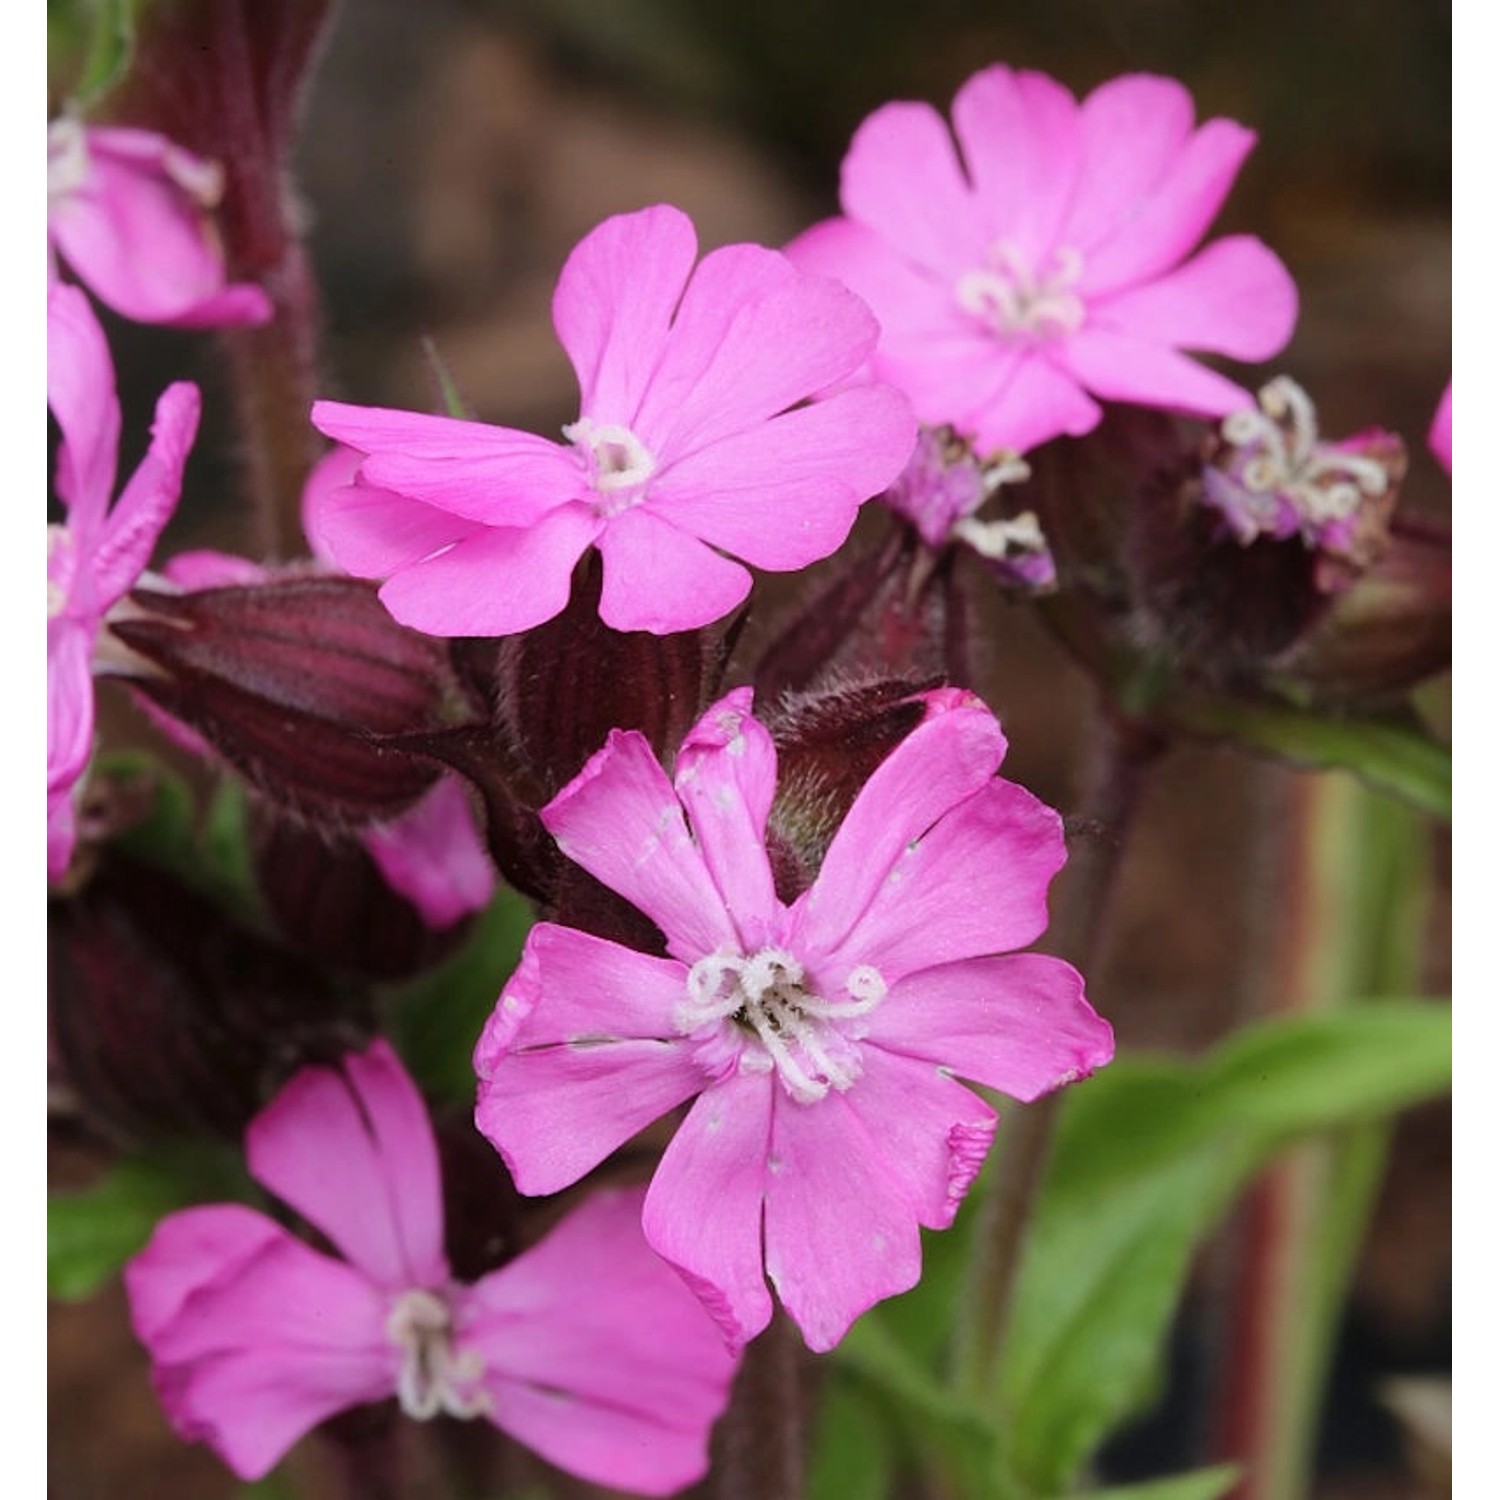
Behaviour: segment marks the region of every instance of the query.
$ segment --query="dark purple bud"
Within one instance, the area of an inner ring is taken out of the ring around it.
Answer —
[[[253,814],[252,854],[257,881],[272,920],[289,945],[326,968],[365,978],[391,980],[407,978],[443,960],[462,940],[470,925],[465,919],[437,932],[429,927],[413,904],[391,888],[362,844],[352,836],[313,829],[267,805]]]
[[[381,742],[397,735],[436,728],[453,690],[445,644],[398,625],[380,603],[372,584],[351,578],[307,576],[180,594],[136,590],[131,599],[146,614],[111,624],[116,636],[163,675],[140,672],[130,682],[169,715],[183,722],[270,797],[318,821],[356,823],[397,813],[421,795],[437,774],[436,766]]]
[[[247,1122],[297,1067],[361,1046],[370,1029],[362,1006],[332,988],[318,972],[232,920],[217,907],[163,872],[111,850],[102,853],[92,879],[76,895],[50,903],[48,938],[50,1040],[62,1084],[87,1122],[123,1140],[209,1131],[237,1140]]]

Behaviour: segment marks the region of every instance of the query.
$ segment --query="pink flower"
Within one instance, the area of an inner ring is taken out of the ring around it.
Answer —
[[[1451,379],[1441,398],[1428,434],[1428,445],[1447,473],[1451,476],[1453,447],[1452,438],[1452,385]]]
[[[152,1357],[156,1390],[181,1437],[206,1442],[242,1479],[264,1476],[299,1438],[337,1411],[395,1396],[410,1417],[482,1417],[574,1475],[648,1494],[666,1494],[698,1478],[707,1469],[706,1435],[725,1402],[734,1365],[712,1323],[640,1237],[640,1190],[599,1192],[529,1251],[470,1286],[453,1281],[446,1257],[438,1153],[423,1101],[388,1045],[378,1041],[364,1054],[347,1056],[341,1069],[306,1067],[249,1126],[246,1150],[254,1177],[327,1237],[343,1259],[317,1252],[261,1213],[239,1205],[203,1206],[167,1216],[124,1273],[133,1326]]]
[[[537,924],[476,1050],[479,1128],[501,1151],[522,1193],[549,1194],[576,1180],[659,1115],[693,1100],[650,1185],[643,1216],[647,1240],[693,1285],[735,1344],[755,1336],[772,1316],[767,1275],[813,1350],[831,1349],[861,1311],[919,1280],[919,1226],[947,1227],[989,1148],[997,1117],[954,1073],[1028,1100],[1086,1074],[1112,1057],[1112,1032],[1084,1000],[1080,975],[1057,958],[1009,952],[1032,942],[1046,926],[1046,886],[1065,858],[1059,817],[1018,786],[995,776],[1006,745],[996,718],[971,694],[946,689],[927,695],[927,717],[875,770],[835,835],[814,885],[787,907],[776,895],[764,838],[778,771],[772,741],[739,688],[708,711],[678,752],[674,789],[639,733],[618,732],[541,814],[564,853],[647,915],[664,934],[667,957],[654,957],[552,923]]]
[[[56,276],[51,254],[55,251],[101,300],[123,316],[143,322],[192,327],[257,325],[273,315],[271,300],[257,285],[227,283],[223,255],[208,213],[221,198],[223,182],[220,166],[193,156],[161,135],[138,129],[87,126],[65,116],[52,122],[48,134],[48,199],[49,271]]]
[[[55,283],[48,292],[48,403],[61,431],[55,486],[67,518],[48,530],[48,872],[54,880],[66,869],[76,839],[72,791],[89,761],[93,740],[95,649],[106,614],[137,581],[178,499],[185,463],[197,431],[200,403],[197,387],[184,381],[171,385],[158,400],[149,450],[111,509],[121,424],[113,370],[105,338],[82,291]]]
[[[406,811],[390,821],[361,828],[356,833],[389,886],[413,905],[428,927],[439,931],[489,904],[497,879],[468,798],[456,777],[444,775]],[[186,590],[258,583],[270,576],[268,570],[249,560],[206,549],[177,555],[163,567],[164,577]],[[360,458],[346,449],[334,449],[315,465],[304,487],[302,502],[304,524],[318,560],[333,569],[331,561],[318,545],[310,518],[330,490],[349,482]],[[200,735],[142,698],[142,706],[169,738],[196,755],[212,754]]]
[[[962,158],[941,115],[923,103],[888,103],[863,122],[842,165],[843,215],[808,229],[786,251],[800,267],[840,276],[872,306],[883,326],[873,372],[907,392],[920,420],[975,434],[976,447],[1024,450],[1060,434],[1085,434],[1101,419],[1095,397],[1218,417],[1247,402],[1247,392],[1182,354],[1186,348],[1258,361],[1282,349],[1296,320],[1296,291],[1282,263],[1257,239],[1240,235],[1218,240],[1184,263],[1221,205],[1255,136],[1224,118],[1194,129],[1194,108],[1188,92],[1172,79],[1130,74],[1102,85],[1081,102],[1048,76],[996,65],[977,73],[957,92],[952,114]]]
[[[713,250],[695,269],[696,237],[687,216],[665,204],[606,220],[575,248],[563,269],[553,301],[554,325],[580,379],[581,415],[563,429],[563,445],[519,431],[448,418],[318,402],[312,422],[327,435],[368,455],[355,486],[332,497],[319,516],[319,533],[342,567],[355,575],[388,579],[380,595],[397,620],[433,635],[492,636],[521,632],[558,614],[568,599],[573,566],[591,544],[604,556],[600,618],[619,631],[680,632],[723,618],[746,598],[752,579],[736,559],[773,571],[797,570],[833,552],[846,538],[860,504],[895,478],[912,448],[915,429],[907,402],[889,387],[866,385],[819,396],[860,369],[879,333],[867,307],[836,282],[799,273],[778,253],[746,243]]]

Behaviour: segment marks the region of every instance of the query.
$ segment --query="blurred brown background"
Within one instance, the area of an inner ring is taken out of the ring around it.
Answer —
[[[1079,93],[1122,71],[1170,72],[1194,90],[1201,118],[1223,113],[1256,128],[1261,138],[1215,231],[1255,231],[1286,259],[1302,291],[1300,330],[1279,364],[1312,392],[1333,435],[1376,424],[1404,434],[1414,454],[1404,503],[1443,510],[1449,487],[1422,442],[1451,361],[1449,7],[1420,0],[1271,0],[1236,6],[1193,0],[928,0],[759,0],[753,4],[641,0],[345,0],[311,90],[297,174],[327,314],[326,395],[429,410],[437,405],[421,341],[430,337],[476,415],[552,434],[576,413],[573,377],[550,328],[550,291],[566,251],[604,215],[667,199],[692,215],[704,247],[745,238],[776,245],[834,208],[838,163],[853,128],[887,98],[927,98],[943,108],[967,74],[993,60],[1050,71]],[[1264,901],[1299,777],[1222,750],[1177,750],[1153,783],[1121,895],[1108,957],[1089,989],[1125,1044],[1201,1048],[1256,1011],[1274,939]],[[1356,1286],[1321,1451],[1319,1495],[1393,1497],[1420,1493],[1372,1385],[1389,1372],[1447,1369],[1450,1123],[1445,1103],[1406,1119]],[[168,1437],[116,1291],[89,1305],[55,1310],[51,1359],[50,1492],[63,1500],[145,1495],[213,1500],[236,1489],[217,1461]],[[984,689],[1012,738],[1007,772],[1065,811],[1077,801],[1089,686],[1026,615],[995,604],[987,613]],[[126,464],[163,383],[187,374],[205,385],[205,430],[167,546],[246,544],[213,340],[110,324],[126,405]],[[1163,1408],[1114,1454],[1120,1480],[1165,1472],[1193,1463],[1193,1387],[1230,1249],[1205,1258]],[[1428,989],[1447,988],[1446,907],[1439,892]],[[91,1167],[82,1156],[59,1164],[76,1178]]]

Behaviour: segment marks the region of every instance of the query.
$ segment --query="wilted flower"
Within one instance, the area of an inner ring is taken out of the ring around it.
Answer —
[[[124,1274],[134,1328],[151,1355],[158,1394],[180,1436],[209,1444],[241,1479],[260,1478],[303,1435],[341,1409],[395,1397],[412,1418],[482,1417],[574,1475],[648,1494],[668,1494],[701,1476],[707,1467],[707,1432],[725,1403],[734,1363],[695,1300],[641,1239],[639,1189],[598,1193],[522,1256],[470,1285],[454,1282],[446,1254],[437,1144],[420,1096],[388,1045],[379,1042],[335,1068],[304,1068],[250,1125],[245,1143],[253,1176],[326,1236],[343,1259],[319,1253],[260,1212],[231,1204],[192,1208],[166,1217]]]
[[[367,455],[355,486],[336,492],[320,510],[319,534],[340,565],[359,576],[386,578],[380,597],[401,622],[439,636],[491,636],[518,633],[557,615],[567,603],[574,564],[595,545],[605,563],[598,613],[614,630],[668,633],[700,627],[729,614],[749,593],[751,577],[735,558],[772,571],[796,570],[832,553],[845,540],[861,502],[893,480],[910,453],[914,432],[908,404],[889,387],[867,384],[819,395],[857,372],[875,345],[879,329],[866,307],[840,284],[797,271],[782,255],[751,244],[713,250],[695,269],[696,236],[685,214],[664,205],[609,219],[578,244],[563,269],[553,302],[554,324],[580,380],[582,411],[559,444],[531,434],[464,420],[322,402],[313,406],[313,423],[327,435]]]
[[[1057,958],[1009,952],[1032,942],[1046,925],[1046,886],[1065,858],[1059,817],[1021,788],[995,776],[1006,745],[996,718],[972,695],[949,689],[927,695],[927,718],[893,749],[854,799],[811,887],[787,906],[777,895],[765,835],[778,774],[775,748],[741,688],[711,707],[680,749],[673,786],[639,733],[617,733],[541,814],[564,854],[640,909],[664,934],[667,957],[655,957],[552,923],[539,923],[477,1047],[478,1126],[499,1148],[523,1193],[551,1193],[578,1179],[634,1133],[683,1102],[694,1102],[654,1175],[643,1213],[647,1239],[692,1284],[735,1343],[754,1337],[772,1316],[767,1275],[813,1349],[828,1350],[872,1303],[913,1286],[920,1273],[919,1225],[946,1228],[981,1165],[996,1125],[995,1111],[951,1076],[954,1072],[1027,1100],[1086,1074],[1112,1056],[1111,1031],[1084,1000],[1080,975]]]
[[[1255,136],[1230,120],[1213,119],[1195,130],[1193,101],[1180,83],[1160,77],[1133,74],[1104,83],[1082,102],[1046,75],[994,66],[977,73],[958,91],[952,110],[962,160],[944,119],[926,103],[888,103],[859,127],[842,167],[843,216],[813,226],[788,247],[789,257],[805,268],[839,276],[871,305],[883,326],[873,371],[910,395],[920,420],[972,432],[978,448],[1026,450],[1054,436],[1088,432],[1101,418],[1095,397],[1218,417],[1245,403],[1245,391],[1181,353],[1184,348],[1261,361],[1284,347],[1296,317],[1296,291],[1283,265],[1259,240],[1245,235],[1219,239],[1186,263],[1226,196]]]
[[[121,422],[113,370],[105,338],[84,294],[76,288],[54,283],[48,293],[48,403],[61,431],[56,468],[56,490],[65,508],[65,522],[48,527],[48,872],[56,880],[68,866],[76,836],[72,792],[89,760],[93,742],[95,648],[105,616],[137,581],[178,499],[184,467],[197,430],[200,402],[197,386],[182,381],[169,386],[157,402],[150,449],[112,506]]]
[[[99,299],[123,316],[143,322],[193,327],[257,325],[268,320],[274,311],[269,297],[256,285],[227,282],[223,253],[209,215],[223,194],[222,168],[189,153],[161,135],[141,129],[87,126],[67,116],[52,121],[48,134],[48,213],[49,269],[55,277],[54,251]]]

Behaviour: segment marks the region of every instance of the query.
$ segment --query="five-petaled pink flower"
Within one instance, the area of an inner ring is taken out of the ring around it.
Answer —
[[[1196,129],[1188,91],[1172,79],[1132,74],[1103,84],[1081,102],[1048,76],[996,65],[967,80],[954,99],[953,120],[962,160],[942,116],[926,103],[896,102],[879,109],[860,126],[842,165],[841,216],[815,225],[786,251],[802,267],[839,276],[871,305],[884,329],[873,372],[907,392],[923,422],[949,424],[974,438],[978,449],[1026,449],[1058,435],[1087,433],[1101,418],[1097,397],[1219,417],[1247,403],[1248,393],[1180,352],[1189,349],[1260,361],[1282,349],[1296,320],[1296,291],[1282,263],[1256,238],[1236,235],[1216,241],[1187,262],[1229,190],[1255,136],[1230,120],[1214,119]]]
[[[49,275],[56,278],[56,255],[111,309],[136,321],[191,327],[239,326],[265,323],[275,311],[267,294],[254,284],[227,282],[223,253],[209,214],[223,194],[223,169],[188,152],[161,135],[142,129],[86,126],[71,117],[54,120],[48,132],[48,215]]]
[[[61,431],[55,481],[66,519],[48,530],[48,873],[55,880],[66,870],[76,837],[72,791],[89,761],[93,738],[95,649],[106,614],[138,580],[178,499],[185,463],[197,431],[200,403],[197,387],[182,381],[169,386],[157,402],[150,449],[112,507],[120,430],[120,411],[107,343],[85,295],[78,289],[55,282],[48,292],[48,403]]]
[[[1084,1000],[1081,976],[1058,958],[1009,951],[1033,942],[1046,925],[1046,886],[1065,858],[1059,817],[1024,790],[995,775],[1006,745],[997,720],[973,695],[945,688],[926,696],[927,717],[874,771],[833,838],[815,883],[788,906],[777,897],[764,839],[777,776],[775,747],[741,688],[710,709],[683,743],[671,783],[640,733],[618,731],[541,814],[563,852],[646,914],[664,934],[667,957],[655,957],[549,922],[536,926],[476,1050],[479,1129],[498,1147],[523,1193],[550,1194],[581,1177],[634,1133],[687,1100],[694,1102],[657,1168],[643,1209],[646,1239],[687,1278],[735,1344],[755,1336],[772,1316],[767,1275],[812,1349],[828,1350],[872,1303],[913,1286],[920,1276],[920,1226],[946,1228],[983,1161],[997,1122],[992,1108],[953,1077],[958,1074],[1027,1101],[1102,1066],[1112,1055],[1112,1031]]]
[[[562,271],[553,302],[554,325],[580,381],[582,413],[562,430],[566,443],[475,422],[319,401],[312,420],[323,433],[368,455],[356,483],[324,505],[318,524],[322,541],[349,573],[387,579],[380,595],[398,621],[437,636],[493,636],[521,632],[556,615],[567,603],[573,567],[590,545],[603,555],[601,618],[614,629],[665,633],[703,626],[729,613],[747,597],[752,578],[736,559],[773,571],[797,570],[832,553],[846,538],[861,503],[896,478],[912,448],[916,431],[907,400],[889,387],[868,383],[821,395],[859,370],[875,346],[879,329],[865,304],[836,281],[799,272],[779,253],[746,243],[713,250],[695,268],[696,236],[685,214],[665,204],[606,220],[574,249]]]
[[[386,1043],[330,1067],[304,1068],[252,1123],[246,1135],[250,1170],[262,1184],[324,1234],[344,1259],[320,1253],[259,1212],[240,1205],[205,1206],[168,1215],[124,1273],[134,1328],[151,1355],[158,1394],[180,1436],[209,1444],[242,1479],[263,1476],[300,1437],[338,1410],[395,1397],[411,1417],[483,1417],[562,1468],[588,1479],[652,1495],[672,1493],[706,1472],[708,1430],[724,1405],[734,1364],[712,1322],[641,1237],[639,1189],[597,1193],[524,1254],[469,1286],[454,1281],[446,1258],[438,1152],[421,1096]]]

